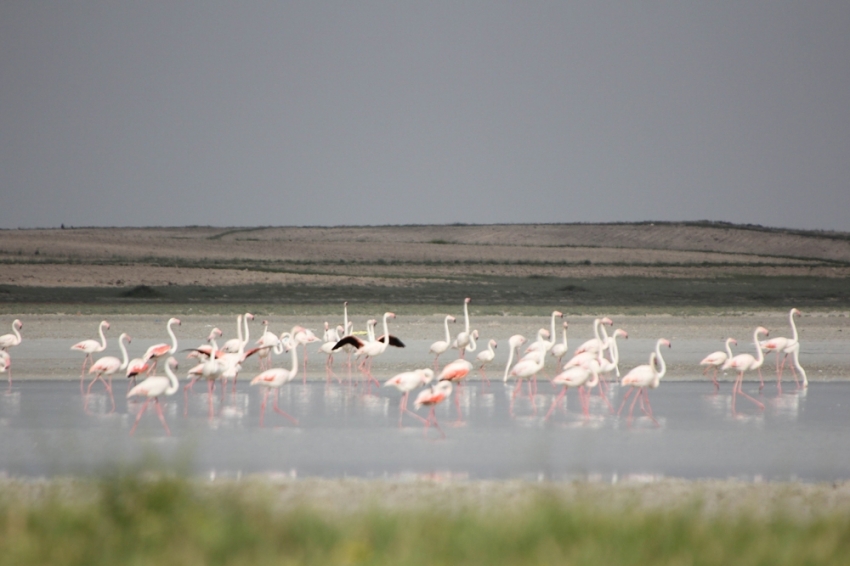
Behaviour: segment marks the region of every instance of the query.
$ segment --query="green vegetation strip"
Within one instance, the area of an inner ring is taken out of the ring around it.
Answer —
[[[454,506],[439,498],[439,505],[422,498],[401,506],[366,504],[340,511],[345,506],[338,500],[334,512],[316,505],[288,502],[277,495],[275,484],[235,483],[215,486],[178,478],[141,479],[132,475],[84,484],[49,483],[37,492],[10,481],[0,492],[0,563],[20,565],[177,564],[324,564],[472,564],[476,565],[537,564],[765,565],[846,564],[850,551],[850,516],[845,508],[808,502],[803,508],[770,501],[763,508],[737,507],[714,509],[698,488],[685,490],[685,496],[666,506],[648,506],[631,497],[606,498],[606,487],[578,485],[578,495],[566,497],[555,487],[526,487],[523,497],[470,505],[471,498],[462,496]],[[415,497],[419,484],[395,484],[408,497]],[[476,482],[459,482],[453,492],[477,491]],[[422,492],[432,494],[446,487],[425,482]],[[294,491],[306,487],[297,482],[288,482]],[[382,483],[379,487],[392,493],[393,484]],[[346,485],[356,499],[357,485]]]

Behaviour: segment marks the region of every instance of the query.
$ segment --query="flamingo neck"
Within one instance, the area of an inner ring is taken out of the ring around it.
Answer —
[[[101,347],[100,351],[106,350],[105,349],[107,344],[106,338],[104,332],[104,327],[105,325],[103,321],[100,325],[99,329],[99,333],[101,340]]]
[[[243,318],[241,314],[237,316],[237,338],[239,342],[243,342],[242,320]]]
[[[656,351],[655,349],[656,357],[657,361],[660,367],[656,372],[656,379],[658,380],[664,377],[666,373],[666,364],[664,360],[660,350],[662,342],[663,341],[659,340],[656,345]]]
[[[589,368],[588,370],[591,374],[591,380],[585,384],[588,388],[592,388],[599,384],[599,377],[596,364],[589,364]]]
[[[465,300],[464,305],[464,310],[465,328],[465,332],[468,334],[470,331],[470,324],[468,312],[468,304]]]
[[[503,382],[507,382],[508,377],[510,368],[514,357],[514,353],[517,347],[518,346],[511,345],[508,362],[507,363],[503,379]]]
[[[17,321],[13,322],[12,328],[17,340],[18,344],[20,344],[21,340],[22,340],[21,335],[18,329],[17,324],[19,321],[15,320]]]
[[[552,344],[554,344],[556,340],[556,336],[555,321],[556,315],[553,311],[553,314],[551,315],[550,332],[550,340]]]
[[[177,349],[177,339],[172,327],[174,321],[170,321],[167,325],[167,330],[172,340],[172,346],[169,351],[169,354],[174,354]]]
[[[244,340],[242,340],[243,350],[245,345],[249,342],[249,338],[250,334],[248,323],[249,318],[248,320],[247,312],[246,314],[243,318],[244,334]]]
[[[287,332],[283,332],[279,338],[277,343],[273,347],[273,352],[277,355],[283,354],[284,346],[283,342],[285,338],[288,340],[291,336],[291,334]]]
[[[349,325],[347,307],[347,303],[345,303],[344,306],[344,335],[346,336],[350,334],[349,329],[348,331]]]
[[[298,372],[298,366],[297,349],[298,348],[294,347],[290,349],[291,355],[291,362],[292,366],[290,372],[290,379],[294,378]]]
[[[598,318],[594,320],[594,333],[597,340],[602,341],[600,334],[599,329],[601,323],[601,319]]]
[[[444,321],[445,332],[446,338],[446,342],[449,343],[451,342],[450,332],[448,327],[449,317],[447,316]]]
[[[179,382],[176,376],[172,371],[170,363],[165,363],[165,371],[170,383],[169,387],[163,392],[167,395],[172,395],[178,390],[179,386]]]
[[[792,331],[793,340],[794,342],[798,342],[798,333],[794,318],[794,312],[793,310],[789,312],[789,320]]]
[[[389,345],[389,338],[388,325],[387,318],[388,320],[388,315],[386,312],[383,318],[383,324],[384,338],[383,342],[385,345]]]
[[[125,336],[119,337],[119,347],[122,353],[123,360],[121,366],[120,364],[119,370],[123,370],[127,368],[129,361],[128,354],[124,342]]]
[[[601,343],[601,348],[606,349],[610,343],[610,339],[605,328],[605,324],[600,324],[601,338],[600,337]]]
[[[763,363],[764,359],[764,354],[760,346],[759,340],[760,328],[757,328],[754,332],[753,339],[756,346],[757,354],[756,359],[757,363],[756,367],[760,367]]]
[[[495,357],[495,351],[492,342],[488,342],[488,349]]]
[[[792,361],[794,365],[798,371],[802,376],[803,380],[803,386],[805,389],[808,385],[808,381],[806,373],[804,369],[800,364],[799,359],[799,343],[793,348],[792,355]]]
[[[562,332],[563,336],[562,337],[562,341],[564,349],[567,350],[568,346],[567,341],[567,327],[563,327]]]
[[[611,361],[614,366],[618,365],[619,357],[618,347],[616,339],[617,335],[616,332],[612,335],[611,340],[610,349]]]
[[[470,352],[474,352],[477,348],[477,344],[475,340],[475,334],[474,332],[469,335],[469,338],[470,342],[466,349],[466,351]]]
[[[726,343],[725,341],[726,351],[728,359],[731,359],[733,356],[730,345],[733,340],[732,338],[727,338]]]

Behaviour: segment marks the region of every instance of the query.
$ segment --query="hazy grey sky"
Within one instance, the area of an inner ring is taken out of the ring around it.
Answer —
[[[47,2],[0,0],[0,228],[78,225],[257,225],[534,222],[709,219],[850,231],[850,1],[810,1],[464,2],[352,2],[76,1]]]

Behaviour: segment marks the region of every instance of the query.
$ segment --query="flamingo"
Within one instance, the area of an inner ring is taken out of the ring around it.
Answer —
[[[557,358],[557,366],[560,367],[563,356],[568,352],[568,347],[567,334],[568,324],[565,320],[562,324],[563,329],[562,332],[563,335],[561,343],[555,343],[552,348],[550,352],[552,356]]]
[[[508,341],[509,345],[509,357],[505,369],[503,380],[506,383],[508,379],[509,373],[513,360],[515,352],[518,352],[518,348],[528,340],[522,335],[517,334],[510,337]]]
[[[553,378],[552,382],[554,386],[563,385],[563,389],[553,401],[544,419],[548,420],[558,403],[567,393],[569,387],[579,388],[579,394],[583,412],[585,418],[589,418],[589,392],[584,395],[584,385],[590,390],[599,383],[599,377],[598,366],[594,361],[590,361],[578,366],[568,368]]]
[[[131,429],[129,434],[133,435],[142,416],[145,412],[151,399],[153,399],[155,403],[158,416],[166,431],[167,435],[172,435],[165,420],[159,400],[159,396],[164,395],[169,396],[174,394],[179,389],[179,383],[172,369],[178,368],[178,363],[175,358],[169,357],[165,366],[165,370],[167,377],[153,375],[131,389],[127,394],[128,399],[134,396],[147,397]]]
[[[536,358],[541,352],[544,356],[547,351],[546,347],[549,343],[550,334],[549,330],[541,327],[538,331],[536,340],[526,348],[523,358],[533,357]]]
[[[780,337],[775,337],[761,343],[761,348],[767,352],[775,352],[776,362],[777,384],[781,393],[781,378],[784,367],[789,355],[793,352],[794,346],[798,344],[798,331],[794,319],[794,315],[802,315],[801,311],[793,307],[789,312],[789,321],[792,331],[792,338]],[[780,353],[784,354],[782,357],[782,363],[780,367]]]
[[[737,340],[731,337],[726,339],[725,344],[726,351],[715,351],[705,357],[700,363],[700,365],[706,366],[703,372],[704,377],[710,369],[714,368],[714,373],[712,377],[716,392],[719,391],[719,384],[717,380],[717,377],[720,367],[724,365],[727,360],[733,357],[730,346],[731,343],[737,345]]]
[[[622,411],[629,395],[637,388],[637,392],[631,404],[628,419],[631,423],[635,402],[641,397],[641,407],[645,414],[658,426],[660,425],[654,417],[649,401],[647,389],[655,389],[660,385],[660,381],[666,373],[666,364],[662,356],[660,348],[663,344],[670,348],[671,344],[669,340],[662,338],[657,340],[655,351],[650,355],[649,364],[635,367],[624,376],[621,381],[621,385],[633,387],[625,395],[617,415]]]
[[[743,392],[742,385],[744,372],[748,371],[757,370],[761,379],[761,368],[764,362],[764,354],[759,341],[759,335],[763,334],[768,337],[769,331],[765,328],[760,326],[755,329],[753,336],[754,342],[757,352],[757,358],[747,353],[739,354],[729,359],[723,364],[722,369],[734,369],[740,373],[733,387],[733,392],[732,411],[735,412],[735,404],[736,394],[740,393],[757,405],[761,410],[765,409],[763,404],[747,394]]]
[[[82,394],[83,381],[87,362],[93,362],[92,354],[95,352],[103,352],[106,348],[107,342],[104,334],[104,330],[108,330],[110,326],[106,320],[102,320],[99,326],[99,333],[101,341],[91,339],[82,341],[71,346],[71,350],[75,350],[87,353],[82,365],[80,386]]]
[[[19,331],[22,327],[22,323],[19,319],[15,319],[12,324],[13,333],[0,336],[0,350],[4,351],[8,350],[8,348],[20,345],[22,338]]]
[[[221,347],[221,350],[226,353],[237,353],[246,346],[250,339],[250,335],[248,323],[249,321],[254,319],[254,315],[250,313],[246,313],[243,315],[237,315],[237,337],[226,341]]]
[[[595,354],[597,350],[606,349],[608,345],[608,336],[604,329],[604,325],[613,326],[613,322],[609,317],[595,318],[593,325],[595,337],[583,343],[574,353],[579,354],[583,352],[591,352]]]
[[[443,438],[445,438],[445,434],[439,426],[436,418],[435,409],[436,405],[442,402],[451,395],[453,386],[451,381],[441,381],[434,387],[420,392],[415,401],[414,405],[417,410],[422,406],[428,406],[430,409],[428,416],[425,420],[424,433],[427,436],[428,429],[432,423],[440,432]]]
[[[312,330],[306,329],[297,325],[291,329],[291,335],[293,342],[297,345],[304,345],[304,370],[303,383],[306,384],[306,372],[308,359],[307,348],[307,344],[310,343],[319,341],[318,337],[314,334]]]
[[[334,348],[339,340],[341,339],[340,332],[344,332],[343,326],[339,325],[334,329],[329,328],[328,322],[325,322],[325,329],[323,339],[324,341],[319,349],[319,353],[323,353],[327,355],[327,358],[325,366],[328,382],[329,382],[331,376],[335,375],[333,371],[333,360]],[[341,379],[337,381],[341,383]]]
[[[276,334],[269,332],[268,328],[270,324],[268,320],[263,320],[264,331],[261,337],[256,341],[256,345],[260,348],[257,352],[261,370],[270,369],[272,364],[271,359],[272,350],[279,344],[279,338]]]
[[[179,319],[171,317],[167,323],[167,331],[171,338],[172,342],[170,346],[166,343],[157,344],[149,347],[143,357],[144,361],[153,361],[152,372],[156,369],[158,360],[167,355],[173,355],[177,350],[177,339],[172,328],[173,324],[181,325],[181,321]]]
[[[497,346],[497,341],[493,339],[488,341],[488,349],[481,352],[476,356],[476,360],[481,364],[478,369],[482,377],[487,383],[489,385],[490,383],[486,376],[484,369],[485,366],[493,361],[495,357],[495,349]]]
[[[552,312],[550,325],[551,329],[545,338],[539,336],[537,341],[531,344],[526,351],[539,349],[543,349],[547,353],[554,347],[556,338],[555,323],[555,318],[559,317],[563,318],[563,313],[556,310]]]
[[[383,327],[384,333],[377,340],[364,342],[353,336],[348,336],[339,341],[334,347],[333,350],[341,348],[346,344],[350,344],[358,349],[365,357],[361,365],[361,369],[368,377],[370,382],[374,380],[379,386],[380,384],[371,374],[371,370],[372,360],[379,355],[383,354],[391,343],[400,347],[404,347],[404,344],[397,338],[389,335],[387,319],[397,317],[393,312],[385,312],[383,316]]]
[[[9,371],[9,388],[11,388],[11,358],[9,354],[4,350],[0,350],[0,373]]]
[[[451,347],[460,351],[460,357],[464,359],[466,347],[469,345],[470,339],[470,325],[468,309],[468,305],[471,301],[471,298],[464,298],[464,331],[458,333]]]
[[[3,371],[8,371],[8,378],[9,388],[11,388],[12,382],[11,362],[7,352],[8,348],[19,345],[22,340],[19,330],[22,328],[22,323],[19,319],[15,319],[12,324],[13,334],[7,334],[0,336],[0,351],[5,354],[4,358],[7,363],[3,367]]]
[[[435,354],[434,363],[434,369],[436,372],[439,368],[438,363],[438,358],[449,349],[452,341],[448,325],[449,322],[456,322],[456,318],[451,315],[447,315],[444,320],[445,334],[446,339],[443,341],[437,341],[432,344],[429,349],[429,353]]]
[[[112,411],[115,411],[114,398],[112,395],[112,375],[119,370],[124,370],[127,366],[129,362],[126,347],[123,341],[131,342],[131,338],[126,333],[122,333],[119,337],[119,345],[122,355],[122,360],[112,356],[101,357],[93,364],[89,370],[89,374],[96,375],[90,383],[86,392],[86,401],[84,404],[84,410],[87,408],[88,396],[94,383],[99,380],[103,383],[109,393],[112,400]],[[109,376],[109,382],[103,381],[103,375]]]
[[[438,376],[437,381],[450,381],[457,382],[465,378],[473,368],[473,364],[467,360],[461,359],[457,359],[445,365],[443,369]]]
[[[800,364],[799,359],[799,353],[800,347],[799,342],[792,347],[792,363],[791,367],[793,372],[795,368],[802,376],[803,380],[802,386],[801,387],[798,381],[798,387],[807,388],[808,384],[807,375],[804,369]],[[795,381],[797,381],[797,376],[795,372]]]
[[[251,380],[250,385],[260,385],[264,387],[263,400],[261,404],[259,426],[263,426],[264,413],[269,394],[272,388],[278,389],[295,378],[298,372],[297,343],[291,343],[286,347],[291,353],[291,369],[279,368],[274,368],[266,370],[255,377]],[[298,425],[298,420],[279,408],[276,395],[273,402],[273,410],[290,420],[293,424]]]
[[[216,342],[216,338],[221,335],[220,329],[214,328],[208,338],[211,348],[209,357],[203,362],[190,370],[189,375],[193,377],[190,382],[184,387],[184,404],[185,408],[184,416],[188,410],[187,401],[188,390],[192,388],[195,382],[202,377],[206,379],[208,383],[209,419],[212,420],[214,414],[213,405],[214,382],[221,377],[227,368],[226,364],[218,354],[219,350]]]
[[[385,382],[383,386],[392,386],[397,388],[403,395],[400,401],[399,416],[399,427],[402,426],[403,413],[407,413],[424,422],[426,421],[421,417],[407,408],[408,399],[411,391],[421,386],[429,384],[434,378],[434,370],[427,368],[397,374]]]
[[[532,351],[517,363],[510,371],[511,376],[518,378],[517,383],[512,394],[512,398],[516,396],[521,386],[523,379],[536,377],[536,374],[543,369],[545,362],[545,351]],[[529,385],[529,393],[531,396],[531,385]]]

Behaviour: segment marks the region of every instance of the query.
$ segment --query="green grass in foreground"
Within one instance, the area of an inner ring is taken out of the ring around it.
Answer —
[[[674,507],[654,510],[626,504],[614,506],[595,505],[592,499],[566,502],[543,489],[528,505],[513,505],[495,514],[462,505],[453,511],[413,506],[404,512],[375,508],[336,515],[307,508],[275,509],[273,488],[246,490],[235,484],[222,488],[174,478],[143,480],[133,477],[115,477],[80,490],[48,488],[46,496],[27,497],[6,493],[0,500],[0,562],[7,564],[111,564],[482,564],[679,564],[846,564],[850,551],[850,516],[834,512],[817,513],[804,519],[795,519],[788,513],[707,512],[695,498]]]

